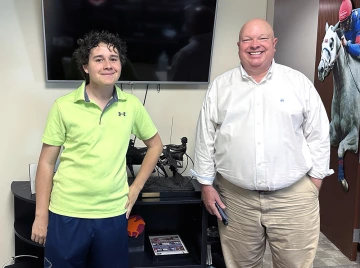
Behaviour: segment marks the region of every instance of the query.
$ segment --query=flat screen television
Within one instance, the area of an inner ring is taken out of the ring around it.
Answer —
[[[77,47],[77,40],[92,30],[100,31],[105,30],[113,33],[117,33],[127,46],[126,64],[122,68],[122,73],[118,83],[171,84],[209,83],[209,78],[216,16],[217,0],[42,0],[46,79],[47,82],[58,82],[83,80],[73,57],[73,53]]]

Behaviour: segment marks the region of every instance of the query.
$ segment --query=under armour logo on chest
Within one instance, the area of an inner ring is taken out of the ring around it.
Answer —
[[[126,116],[126,112],[118,112],[118,116]]]

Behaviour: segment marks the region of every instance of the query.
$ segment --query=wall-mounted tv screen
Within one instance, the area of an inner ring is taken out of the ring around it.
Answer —
[[[59,82],[83,80],[72,54],[77,47],[77,40],[92,30],[101,31],[105,30],[113,33],[117,33],[127,46],[126,64],[122,68],[122,73],[119,80],[120,83],[172,84],[185,83],[209,83],[210,69],[215,23],[217,0],[42,0],[46,77],[46,82]]]

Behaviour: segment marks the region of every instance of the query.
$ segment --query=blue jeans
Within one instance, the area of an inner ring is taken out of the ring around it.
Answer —
[[[128,222],[125,214],[115,217],[99,219],[91,219],[77,218],[64,216],[49,212],[49,222],[45,248],[45,267],[60,268],[80,268],[91,267],[100,268],[104,267],[121,268],[129,267],[128,242],[127,226]]]

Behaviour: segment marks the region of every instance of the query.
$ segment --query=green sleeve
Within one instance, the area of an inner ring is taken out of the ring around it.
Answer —
[[[132,134],[136,135],[140,140],[146,140],[152,138],[157,132],[157,130],[153,122],[144,106],[139,102],[141,101],[137,101],[136,104],[136,110],[133,127],[132,128]]]
[[[48,116],[44,133],[42,138],[42,142],[46,144],[55,146],[59,146],[63,145],[65,141],[66,131],[64,124],[62,120],[60,111],[56,101],[52,107],[48,115]]]

